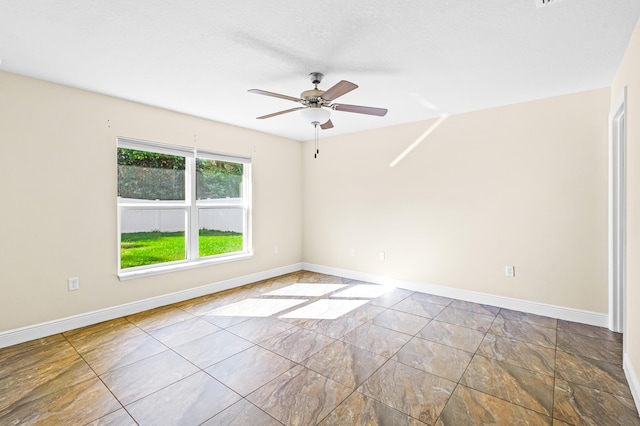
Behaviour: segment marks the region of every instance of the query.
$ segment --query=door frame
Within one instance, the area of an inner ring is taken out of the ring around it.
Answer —
[[[609,171],[608,206],[609,210],[608,217],[608,276],[609,298],[609,329],[616,332],[624,333],[625,329],[626,287],[626,94],[627,90],[625,86],[609,114]]]

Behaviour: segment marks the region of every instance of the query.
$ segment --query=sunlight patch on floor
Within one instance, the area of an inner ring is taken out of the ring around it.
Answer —
[[[335,319],[369,302],[366,300],[334,300],[322,299],[283,315],[279,318],[292,318],[315,319]]]
[[[206,315],[223,316],[236,316],[259,317],[264,317],[271,316],[300,304],[308,302],[306,299],[260,299],[250,298],[209,311]]]
[[[375,299],[394,289],[391,287],[368,284],[351,285],[341,284],[311,283],[297,283],[265,293],[262,298],[250,298],[214,309],[206,315],[221,316],[266,317],[283,313],[279,318],[318,319],[336,319],[368,303],[370,299]],[[316,297],[321,299],[313,301]]]
[[[316,297],[324,295],[340,289],[347,286],[342,284],[319,284],[298,283],[264,294],[270,296],[287,296]]]

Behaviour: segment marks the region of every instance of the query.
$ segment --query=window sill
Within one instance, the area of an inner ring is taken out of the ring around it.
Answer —
[[[157,275],[185,270],[208,266],[236,261],[247,260],[253,257],[253,253],[238,253],[240,254],[227,255],[209,259],[200,260],[177,263],[173,263],[169,265],[160,265],[141,269],[131,270],[122,270],[118,272],[118,277],[120,281],[125,281],[133,279]]]

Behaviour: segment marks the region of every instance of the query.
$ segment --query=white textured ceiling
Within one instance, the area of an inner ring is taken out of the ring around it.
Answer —
[[[320,89],[326,89],[344,78],[361,86],[340,98],[343,103],[389,108],[388,116],[376,117],[337,111],[332,112],[333,129],[322,131],[325,137],[463,112],[609,86],[618,67],[640,13],[640,0],[562,0],[537,9],[534,0],[354,0],[273,0],[269,1],[211,0],[0,0],[0,69],[299,140],[313,139],[313,129],[294,112],[260,121],[254,117],[298,106],[290,101],[247,93],[247,89],[256,88],[297,97],[301,91],[313,88],[307,76],[315,70],[326,74]]]

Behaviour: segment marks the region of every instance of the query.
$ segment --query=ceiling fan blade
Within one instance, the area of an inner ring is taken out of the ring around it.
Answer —
[[[331,106],[332,109],[339,111],[351,112],[356,113],[372,115],[381,116],[385,116],[388,110],[384,108],[380,108],[363,106],[343,104],[336,104]]]
[[[329,101],[331,101],[359,87],[358,85],[344,80],[342,80],[324,92],[321,96],[322,99]]]
[[[293,97],[276,93],[266,91],[258,89],[249,89],[248,92],[256,94],[264,95],[279,98],[296,102],[300,102],[300,99],[298,98]]]
[[[320,124],[320,128],[324,130],[329,129],[334,127],[331,121],[332,120],[328,120],[327,122],[321,125]]]
[[[302,109],[304,109],[304,107],[296,107],[298,108],[294,108],[286,110],[285,110],[270,114],[258,117],[256,118],[259,119],[264,119],[269,118],[283,114],[295,111]]]

